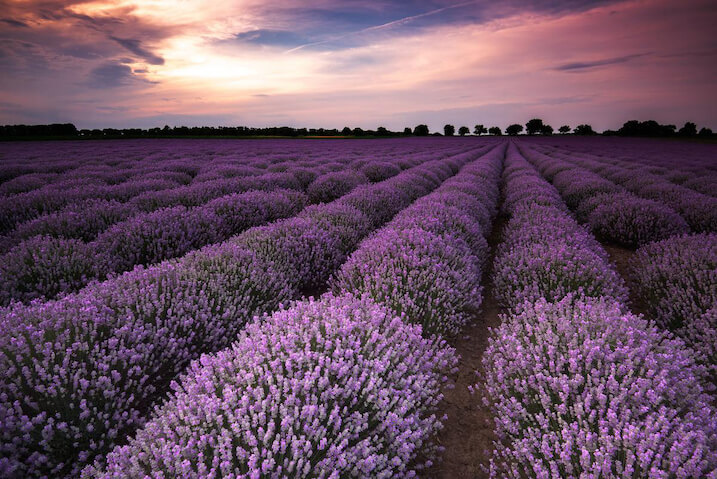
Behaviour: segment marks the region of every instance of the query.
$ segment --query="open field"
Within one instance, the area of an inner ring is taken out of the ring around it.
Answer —
[[[717,144],[639,139],[552,137],[412,138],[376,140],[161,140],[8,142],[0,148],[0,477],[95,478],[198,477],[660,478],[717,477]]]

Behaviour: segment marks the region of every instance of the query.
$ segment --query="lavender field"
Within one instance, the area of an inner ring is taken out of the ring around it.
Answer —
[[[6,142],[0,148],[0,478],[582,478],[717,478],[717,144],[674,140],[565,136],[491,137],[354,140],[139,140]]]

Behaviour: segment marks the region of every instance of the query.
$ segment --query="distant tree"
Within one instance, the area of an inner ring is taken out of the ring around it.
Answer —
[[[352,134],[352,129],[347,126],[342,129],[341,134],[345,136],[348,136]]]
[[[552,135],[554,130],[552,126],[547,124],[544,124],[540,131],[541,135],[543,135],[547,136]]]
[[[455,128],[453,125],[447,124],[444,127],[444,135],[447,136],[453,136],[455,133]]]
[[[558,131],[562,134],[566,134],[570,132],[571,128],[567,125],[562,125],[564,126],[559,127]]]
[[[357,127],[353,129],[352,133],[356,136],[363,136],[365,131],[358,127]]]
[[[381,126],[377,128],[376,132],[376,136],[387,136],[391,133],[385,127]]]
[[[686,122],[684,126],[678,131],[678,136],[689,137],[696,136],[698,132],[697,133],[697,128],[695,123],[691,122]]]
[[[470,133],[470,131],[468,127],[466,126],[461,126],[458,131],[459,135],[461,136],[465,136],[465,135]]]
[[[501,127],[493,126],[495,127],[491,127],[488,129],[488,133],[495,136],[501,136],[502,134],[502,130],[499,128]]]
[[[710,137],[713,135],[713,131],[710,128],[704,127],[702,128],[701,128],[698,134],[699,137]]]
[[[506,134],[507,134],[511,136],[515,136],[519,134],[519,133],[523,131],[523,126],[519,124],[510,124],[505,130]]]
[[[656,137],[665,137],[675,135],[676,125],[662,125],[653,120],[649,120],[642,122],[636,120],[632,120],[625,123],[618,131],[618,135],[623,136]]]
[[[581,135],[586,136],[591,135],[595,135],[597,134],[593,129],[591,125],[587,124],[582,124],[574,128],[573,133],[576,135]]]
[[[412,131],[413,130],[409,127],[405,127],[403,133],[404,135],[409,136],[413,134]]]
[[[419,124],[421,125],[418,125],[414,128],[413,133],[416,136],[428,136],[429,134],[429,130],[428,126],[424,124]]]
[[[529,135],[534,135],[540,132],[543,127],[544,127],[543,120],[535,118],[530,120],[526,124],[526,133]]]
[[[474,134],[479,136],[485,133],[488,133],[488,130],[484,125],[480,124],[476,124],[474,130]]]

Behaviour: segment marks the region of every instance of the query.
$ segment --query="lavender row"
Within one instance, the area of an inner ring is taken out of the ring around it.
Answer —
[[[453,145],[439,144],[434,141],[409,143],[399,140],[357,145],[345,142],[320,142],[321,148],[310,142],[203,142],[202,141],[167,141],[55,143],[9,145],[0,172],[0,196],[14,195],[45,188],[61,191],[79,185],[105,186],[149,178],[167,180],[182,184],[265,174],[271,172],[282,172],[294,166],[314,170],[321,174],[351,167],[378,181],[377,176],[384,176],[397,166],[403,169],[424,161],[467,150]]]
[[[499,194],[498,185],[505,147],[499,146],[446,182],[435,192],[419,200],[403,211],[390,223],[362,243],[341,268],[331,282],[333,293],[349,292],[356,295],[366,295],[421,326],[426,334],[455,335],[479,310],[482,300],[481,276],[488,254],[487,238],[496,212]]]
[[[59,211],[48,213],[20,224],[0,241],[0,251],[6,251],[23,240],[40,235],[64,238],[75,238],[90,242],[112,225],[136,215],[174,206],[197,207],[224,196],[256,190],[269,191],[276,189],[288,189],[307,192],[312,203],[329,202],[341,196],[360,184],[368,183],[368,177],[352,170],[330,171],[322,174],[314,169],[295,167],[288,171],[265,174],[259,176],[249,175],[236,178],[219,178],[187,185],[141,191],[123,203],[116,198],[94,198],[73,200]],[[388,165],[393,167],[384,177],[373,175],[381,181],[401,171],[397,166]],[[91,196],[99,192],[91,190],[82,194]],[[50,191],[48,195],[61,195],[56,191]]]
[[[181,206],[160,209],[156,212],[136,215],[111,227],[93,242],[85,243],[78,239],[55,238],[50,236],[37,236],[24,241],[0,257],[0,276],[3,280],[0,289],[0,305],[6,305],[13,301],[27,302],[36,298],[52,299],[58,295],[77,291],[91,281],[104,279],[113,273],[120,273],[130,270],[137,265],[148,265],[179,256],[206,245],[220,242],[251,227],[295,215],[306,206],[306,196],[298,191],[279,189],[270,192],[254,191],[221,197],[202,207],[188,208]]]
[[[636,175],[646,172],[659,176],[673,183],[706,195],[717,197],[717,169],[712,145],[693,142],[666,142],[658,140],[632,139],[625,138],[611,139],[603,138],[582,138],[578,141],[567,140],[561,142],[559,138],[552,138],[550,144],[564,149],[585,153],[601,161],[635,170]]]
[[[171,398],[155,410],[153,418],[128,445],[118,447],[108,455],[107,466],[96,465],[84,471],[83,477],[117,477],[161,474],[167,477],[413,477],[433,457],[436,447],[432,440],[442,423],[434,414],[442,397],[440,390],[458,361],[453,350],[432,333],[436,331],[455,331],[480,304],[480,271],[488,251],[485,238],[496,210],[499,178],[504,147],[499,147],[466,167],[436,190],[400,212],[389,224],[364,241],[332,280],[333,291],[320,300],[298,303],[248,327],[232,348],[197,360],[174,386]]]
[[[523,145],[521,151],[558,190],[569,207],[577,213],[579,220],[587,223],[595,234],[603,240],[614,242],[630,247],[635,247],[654,241],[689,232],[689,227],[683,218],[671,208],[660,202],[639,197],[629,192],[622,187],[590,171],[563,160],[547,156]]]
[[[273,311],[280,305],[325,282],[366,234],[419,197],[424,196],[475,156],[474,152],[427,163],[372,186],[360,187],[336,202],[310,207],[295,218],[252,229],[228,241],[149,268],[140,267],[113,280],[95,284],[59,300],[14,307],[2,313],[0,364],[7,373],[0,384],[1,445],[0,472],[7,477],[76,476],[84,465],[90,463],[143,424],[151,404],[164,393],[172,379],[202,353],[225,349],[253,316]]]
[[[194,206],[225,194],[261,188],[257,176],[284,176],[293,183],[299,182],[304,187],[318,175],[346,169],[350,167],[363,171],[377,182],[396,173],[396,167],[403,169],[417,165],[423,161],[464,150],[449,145],[432,152],[425,147],[423,153],[404,158],[398,156],[398,151],[392,155],[386,155],[387,148],[379,148],[379,160],[346,157],[350,150],[345,147],[316,149],[312,147],[303,150],[295,144],[291,155],[246,159],[249,152],[240,150],[238,156],[225,159],[221,157],[202,162],[202,154],[217,155],[215,151],[203,152],[193,146],[207,144],[202,142],[195,143],[185,151],[180,149],[171,156],[166,152],[157,159],[150,151],[139,151],[136,159],[126,162],[104,159],[98,164],[80,160],[74,160],[82,166],[61,176],[59,180],[21,194],[0,198],[0,233],[7,233],[21,223],[88,199],[99,199],[125,201],[139,195],[134,201],[139,208],[147,211],[165,206]],[[52,170],[48,159],[44,158],[40,163],[48,170]],[[298,159],[295,154],[309,154],[310,158]],[[119,152],[112,151],[107,155],[113,159]],[[87,149],[76,154],[87,155]],[[173,142],[178,145],[188,145],[182,142]],[[161,192],[157,190],[177,190]],[[272,183],[278,178],[271,178]]]
[[[639,249],[631,263],[632,276],[635,289],[648,308],[651,315],[660,327],[671,330],[697,352],[699,362],[705,365],[709,371],[709,380],[712,386],[717,386],[717,233],[703,233],[676,237],[647,245]]]
[[[652,167],[646,166],[634,166],[630,167],[625,163],[620,161],[608,163],[591,155],[569,155],[565,152],[559,150],[552,153],[557,157],[563,158],[596,173],[605,178],[622,186],[629,191],[644,199],[657,201],[673,209],[682,216],[693,230],[697,232],[717,232],[717,198],[699,193],[684,186],[676,185],[668,179],[654,173]]]
[[[147,265],[180,256],[205,245],[222,241],[248,228],[281,218],[292,216],[305,207],[307,202],[328,202],[340,197],[359,185],[368,183],[368,178],[350,169],[320,175],[308,185],[309,198],[297,191],[302,188],[292,173],[275,173],[251,178],[252,182],[232,183],[213,181],[196,185],[204,188],[187,187],[141,194],[132,201],[147,211],[162,205],[179,203],[183,206],[166,207],[149,213],[138,213],[123,221],[116,222],[87,245],[78,240],[55,238],[51,236],[33,237],[20,243],[0,258],[0,277],[7,278],[0,288],[0,305],[6,305],[13,300],[25,302],[40,297],[50,299],[59,294],[76,291],[93,279],[105,279],[109,274],[127,271],[138,265]],[[27,223],[19,228],[20,234],[42,231],[48,226],[60,231],[90,236],[102,227],[129,214],[124,204],[94,201]],[[256,191],[211,198],[232,189],[250,188],[265,188],[271,192]],[[385,171],[390,178],[396,170]],[[206,204],[191,208],[208,200]]]
[[[541,183],[536,171],[511,148],[506,163],[506,197],[516,196],[520,190],[532,190],[507,210],[511,217],[505,231],[505,243],[496,256],[495,292],[514,312],[504,317],[501,326],[493,330],[483,357],[483,372],[479,373],[484,404],[495,418],[496,440],[490,466],[490,477],[596,478],[601,477],[715,477],[717,473],[717,419],[702,386],[704,372],[684,343],[627,311],[625,286],[595,242],[566,212],[549,183]]]
[[[505,226],[502,243],[498,248],[494,264],[494,281],[497,299],[505,308],[514,309],[526,302],[535,302],[542,297],[555,302],[572,293],[585,297],[610,297],[623,302],[627,297],[627,288],[615,270],[608,263],[606,253],[585,228],[579,225],[566,211],[565,205],[554,187],[541,178],[537,171],[520,154],[512,143],[508,150],[504,177],[506,202],[504,210],[511,217]]]

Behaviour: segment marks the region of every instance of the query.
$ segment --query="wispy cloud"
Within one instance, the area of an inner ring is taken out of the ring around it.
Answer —
[[[415,21],[419,19],[439,14],[448,10],[459,8],[479,3],[477,0],[460,3],[432,10],[424,13],[408,16],[392,21],[351,32],[339,35],[333,36],[325,40],[303,44],[283,52],[286,53],[291,53],[305,48],[328,44],[340,40],[369,33],[405,25]]]
[[[555,71],[565,71],[570,72],[581,71],[595,68],[605,66],[624,63],[627,63],[633,60],[650,55],[652,53],[641,53],[637,54],[633,54],[591,61],[579,62],[573,62],[562,64],[553,68]]]
[[[143,47],[141,41],[137,39],[118,38],[118,37],[110,35],[109,38],[146,61],[150,64],[155,65],[164,65],[164,59]]]

